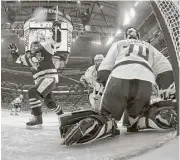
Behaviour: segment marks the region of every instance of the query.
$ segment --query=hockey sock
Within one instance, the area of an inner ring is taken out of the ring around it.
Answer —
[[[59,105],[55,105],[57,104],[53,101],[52,101],[48,103],[47,106],[48,108],[52,110],[52,111],[58,115],[61,115],[63,113],[62,109]]]

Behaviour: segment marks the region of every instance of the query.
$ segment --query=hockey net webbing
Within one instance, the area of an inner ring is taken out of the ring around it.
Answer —
[[[180,11],[179,9],[180,5],[179,1],[170,1],[164,0],[166,1],[155,1],[162,15],[170,33],[171,38],[174,46],[174,48],[176,52],[177,59],[179,62],[180,63],[180,31]]]

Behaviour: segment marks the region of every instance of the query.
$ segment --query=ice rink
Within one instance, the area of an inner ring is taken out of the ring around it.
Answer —
[[[25,127],[26,120],[27,122],[31,116],[28,112],[24,113],[21,112],[19,116],[10,116],[9,110],[1,110],[1,148],[2,146],[1,155],[1,159],[4,160],[114,160],[129,159],[135,156],[140,155],[149,151],[156,148],[160,147],[174,137],[175,137],[176,133],[174,130],[162,131],[155,131],[151,130],[147,131],[141,131],[138,133],[126,133],[125,128],[122,128],[120,123],[121,135],[113,138],[109,138],[97,141],[91,144],[77,145],[69,147],[61,145],[61,139],[59,134],[57,116],[53,114],[44,114],[44,128],[37,130],[27,130]]]

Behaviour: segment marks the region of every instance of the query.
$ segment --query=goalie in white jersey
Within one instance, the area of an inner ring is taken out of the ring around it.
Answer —
[[[133,127],[137,127],[137,123],[140,117],[147,110],[149,106],[152,89],[152,84],[156,84],[156,77],[160,74],[169,72],[172,73],[172,68],[170,63],[164,55],[163,55],[156,49],[150,44],[144,41],[140,41],[138,32],[132,27],[126,30],[126,40],[122,40],[114,43],[109,50],[105,58],[101,64],[99,68],[98,75],[98,82],[103,83],[107,82],[104,93],[102,98],[101,107],[100,107],[102,112],[110,115],[117,120],[120,120],[124,111],[126,109],[129,116],[130,126],[129,131],[131,131]],[[167,112],[171,115],[170,111]],[[172,110],[174,117],[174,112]]]
[[[128,28],[126,31],[126,36],[127,40],[118,41],[113,44],[99,67],[97,75],[97,81],[105,86],[100,106],[100,112],[94,111],[79,111],[60,117],[60,132],[63,140],[62,144],[67,145],[71,145],[79,143],[85,143],[109,136],[115,136],[120,134],[116,121],[120,120],[126,108],[127,111],[130,127],[126,128],[128,132],[135,132],[139,129],[152,128],[156,129],[159,128],[164,129],[175,128],[177,124],[177,116],[175,108],[173,105],[172,101],[163,101],[150,105],[150,99],[152,91],[152,84],[156,84],[156,76],[163,73],[172,72],[172,67],[168,60],[150,44],[146,42],[138,40],[139,38],[138,32],[133,28]],[[164,74],[166,78],[168,74]]]
[[[93,87],[93,91],[89,96],[89,101],[92,107],[97,110],[99,109],[101,97],[104,89],[103,85],[99,83],[95,80],[97,80],[97,71],[100,65],[104,58],[105,57],[101,54],[97,54],[94,58],[94,61],[95,65],[91,66],[86,70],[85,75],[82,76],[80,80],[84,85],[88,84],[92,89]]]

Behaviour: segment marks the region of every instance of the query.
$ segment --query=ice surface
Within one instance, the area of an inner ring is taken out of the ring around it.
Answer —
[[[1,110],[1,148],[2,146],[1,155],[1,159],[4,160],[104,160],[127,159],[135,155],[137,155],[148,150],[158,146],[167,141],[176,135],[176,132],[172,130],[164,131],[151,131],[153,130],[146,131],[142,131],[138,133],[127,133],[125,128],[120,127],[121,131],[121,135],[116,137],[104,139],[88,144],[71,146],[69,147],[61,145],[61,139],[59,134],[57,116],[53,114],[46,114],[43,116],[44,120],[44,128],[37,130],[27,130],[25,127],[25,123],[30,119],[30,113],[23,113],[21,112],[19,116],[10,116],[10,112],[6,110]]]

